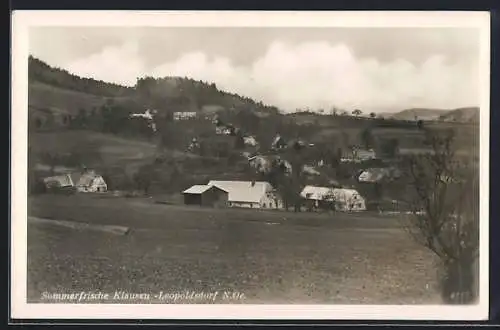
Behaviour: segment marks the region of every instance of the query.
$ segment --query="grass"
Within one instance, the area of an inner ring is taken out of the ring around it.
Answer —
[[[138,302],[166,302],[153,295],[161,291],[172,293],[191,291],[210,293],[222,291],[244,293],[244,298],[232,302],[261,303],[411,304],[440,302],[435,287],[435,274],[432,255],[413,243],[405,233],[400,230],[398,220],[371,215],[333,215],[228,209],[205,209],[192,207],[155,204],[147,199],[98,198],[90,196],[47,196],[29,198],[28,215],[56,219],[127,226],[131,227],[130,233],[124,236],[31,223],[28,228],[28,301],[39,302],[42,292],[65,292],[96,291],[113,293],[117,290],[153,294],[150,300]],[[178,302],[212,302],[179,300]]]
[[[29,84],[29,104],[39,107],[53,109],[57,111],[62,111],[74,114],[77,114],[80,108],[85,109],[90,109],[94,107],[100,107],[107,100],[101,96],[65,89],[40,82],[33,82]]]

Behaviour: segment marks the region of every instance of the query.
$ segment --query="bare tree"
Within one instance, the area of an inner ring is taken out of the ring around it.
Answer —
[[[445,301],[449,303],[470,303],[477,298],[477,284],[474,279],[477,270],[475,267],[479,252],[478,173],[457,160],[455,156],[453,131],[449,131],[444,134],[427,130],[427,137],[426,141],[431,150],[429,154],[411,158],[408,165],[410,177],[414,193],[411,203],[413,210],[407,228],[410,234],[421,244],[436,254],[441,262],[444,272],[440,280],[442,295]]]
[[[360,109],[356,109],[352,111],[352,114],[357,117],[361,115],[363,113]]]

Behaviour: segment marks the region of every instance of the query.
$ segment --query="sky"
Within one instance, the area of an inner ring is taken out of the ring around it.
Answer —
[[[467,28],[328,28],[224,27],[218,28],[154,27],[32,27],[29,34],[30,54],[53,66],[65,69],[77,75],[130,86],[134,86],[138,77],[184,76],[217,84],[219,89],[240,94],[279,108],[287,112],[308,108],[312,110],[338,108],[350,110],[358,108],[366,112],[393,112],[416,107],[451,109],[479,105],[479,30]]]

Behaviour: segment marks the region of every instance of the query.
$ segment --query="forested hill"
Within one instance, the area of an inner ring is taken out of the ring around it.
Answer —
[[[62,69],[53,67],[30,55],[29,62],[29,83],[30,87],[29,102],[30,108],[41,110],[45,113],[61,114],[75,114],[83,110],[89,112],[101,108],[104,104],[112,102],[117,103],[130,112],[143,111],[147,108],[155,108],[161,113],[179,111],[211,112],[223,109],[232,109],[247,110],[262,114],[275,114],[279,112],[277,108],[253,100],[249,98],[219,90],[214,83],[208,83],[183,77],[167,77],[158,79],[147,77],[138,79],[135,87],[127,87],[88,78],[82,78]]]
[[[129,95],[134,92],[134,88],[127,87],[92,79],[80,77],[70,73],[67,71],[59,68],[55,68],[50,66],[44,62],[30,55],[28,70],[29,82],[39,82],[65,89],[86,93],[104,96],[112,97]]]

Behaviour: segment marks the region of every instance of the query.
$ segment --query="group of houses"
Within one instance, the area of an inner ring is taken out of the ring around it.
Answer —
[[[232,207],[262,209],[284,209],[284,202],[274,188],[269,182],[261,181],[215,181],[213,180],[203,185],[195,185],[183,191],[184,204],[213,207]],[[364,198],[354,189],[322,187],[310,186],[310,185],[303,188],[300,194],[303,199],[311,202],[315,208],[326,208],[349,212],[366,210],[366,204]]]
[[[85,169],[81,171],[74,171],[67,173],[47,177],[42,180],[48,190],[61,190],[72,189],[77,192],[106,192],[108,188],[104,178],[93,170]]]
[[[235,136],[241,133],[245,146],[256,147],[260,145],[254,136],[243,133],[240,129],[229,123],[223,123],[216,114],[213,118],[212,122],[215,126],[215,133],[218,135],[222,135]]]

